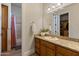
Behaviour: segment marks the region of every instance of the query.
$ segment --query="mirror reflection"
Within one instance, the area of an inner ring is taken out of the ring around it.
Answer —
[[[48,16],[50,21],[51,19],[50,23],[52,28],[52,31],[51,31],[53,35],[60,36],[64,36],[72,38],[79,38],[79,34],[78,36],[79,32],[79,29],[78,24],[79,26],[78,20],[79,22],[78,18],[79,20],[79,15],[78,17],[79,13],[79,4],[77,3],[68,4],[64,3],[64,7],[61,6],[63,6],[62,2],[61,4],[57,6],[57,3],[56,5],[54,4],[45,4],[45,5],[46,8],[50,8],[51,9],[48,9],[48,13],[47,16],[48,14],[47,18]],[[53,9],[53,7],[54,7],[54,8]]]

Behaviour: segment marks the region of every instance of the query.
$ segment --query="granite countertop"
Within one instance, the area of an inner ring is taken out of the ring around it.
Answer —
[[[70,40],[64,40],[64,37],[63,39],[54,37],[50,36],[49,35],[47,39],[46,37],[48,36],[37,36],[39,35],[35,36],[35,37],[40,39],[45,40],[52,43],[65,47],[76,51],[79,52],[79,42],[77,42]],[[56,38],[56,40],[54,39]]]

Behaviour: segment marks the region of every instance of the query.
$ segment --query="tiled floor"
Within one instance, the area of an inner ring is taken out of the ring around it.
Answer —
[[[35,53],[29,56],[40,56]]]
[[[4,52],[0,55],[3,56],[21,56],[21,49],[17,50],[13,50],[9,52]]]
[[[21,52],[22,54],[21,49],[17,50],[13,50],[9,52],[4,52],[0,55],[3,56],[23,56],[21,54]],[[35,53],[34,53],[29,56],[40,56]]]

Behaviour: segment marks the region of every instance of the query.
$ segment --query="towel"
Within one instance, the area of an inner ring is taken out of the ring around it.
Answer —
[[[35,34],[36,34],[36,28],[37,30],[36,25],[33,21],[32,24],[32,33]]]

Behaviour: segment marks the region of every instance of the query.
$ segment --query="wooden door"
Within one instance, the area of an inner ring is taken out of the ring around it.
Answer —
[[[8,22],[8,6],[3,5],[1,6],[2,8],[2,51],[7,51],[7,34]]]
[[[68,15],[69,17],[69,13],[64,14],[60,15],[60,35],[63,36],[67,36],[68,38],[69,34],[69,19]]]

